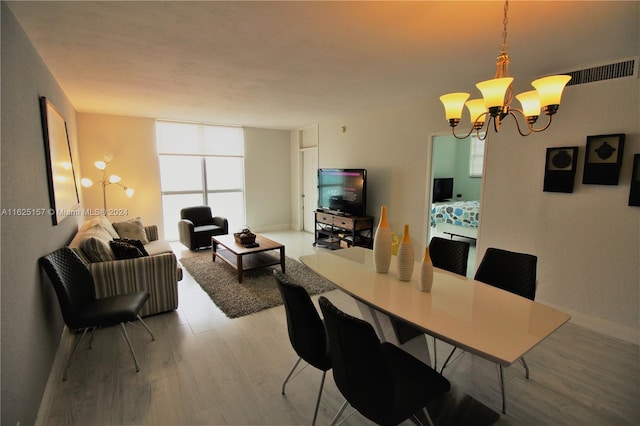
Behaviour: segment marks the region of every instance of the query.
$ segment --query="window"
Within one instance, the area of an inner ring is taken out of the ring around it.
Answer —
[[[170,240],[178,240],[177,223],[180,217],[180,210],[186,206],[209,205],[214,216],[222,216],[228,218],[230,231],[242,228],[245,222],[244,197],[244,141],[242,128],[159,121],[156,124],[157,143],[159,156],[165,239]]]
[[[484,156],[484,140],[479,139],[477,135],[472,135],[470,139],[470,149],[469,176],[472,177],[482,177],[483,172]]]

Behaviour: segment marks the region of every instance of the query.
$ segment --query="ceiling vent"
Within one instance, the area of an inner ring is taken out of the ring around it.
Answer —
[[[567,86],[583,84],[596,82],[613,79],[634,77],[638,75],[638,57],[635,57],[617,62],[569,72],[563,72],[562,74],[570,75],[572,77]]]

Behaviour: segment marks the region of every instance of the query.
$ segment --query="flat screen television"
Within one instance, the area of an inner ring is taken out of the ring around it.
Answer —
[[[348,169],[324,168],[318,170],[318,208],[335,214],[340,214],[358,216],[362,216],[366,215],[366,187],[367,173],[365,169]]]
[[[452,199],[453,197],[453,188],[454,178],[434,178],[433,182],[432,201],[435,202],[440,202]]]

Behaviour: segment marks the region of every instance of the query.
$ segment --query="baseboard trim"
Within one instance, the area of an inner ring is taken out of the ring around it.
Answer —
[[[259,227],[251,227],[250,229],[254,232],[260,233],[269,232],[275,232],[280,231],[291,230],[292,229],[290,224],[281,224],[279,225],[275,225]]]
[[[542,303],[553,308],[560,310],[567,313],[571,316],[571,322],[575,324],[579,325],[612,337],[620,339],[633,344],[640,345],[640,330],[628,327],[606,320],[594,316],[571,310],[567,308],[543,301],[537,300]]]

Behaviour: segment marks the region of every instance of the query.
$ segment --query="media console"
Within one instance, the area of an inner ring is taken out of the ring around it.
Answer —
[[[314,245],[335,249],[356,246],[371,248],[373,239],[373,216],[347,216],[321,211],[316,211],[315,216],[315,240]]]

